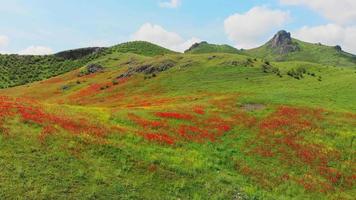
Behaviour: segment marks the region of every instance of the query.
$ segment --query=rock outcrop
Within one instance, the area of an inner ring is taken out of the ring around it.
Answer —
[[[336,50],[339,52],[342,52],[342,49],[340,45],[337,45],[334,47],[335,49]]]
[[[93,73],[102,72],[104,69],[104,67],[98,64],[90,64],[86,67],[87,73],[91,74]]]
[[[269,45],[276,53],[281,54],[286,54],[300,50],[298,44],[294,43],[291,37],[291,35],[290,33],[283,30],[281,31],[280,31],[270,40]]]
[[[152,64],[146,64],[134,67],[131,68],[116,78],[118,78],[118,79],[122,78],[126,78],[131,76],[137,73],[142,73],[146,75],[151,75],[165,71],[175,66],[176,66],[177,63],[175,61],[167,59],[168,60],[164,60],[158,63]]]

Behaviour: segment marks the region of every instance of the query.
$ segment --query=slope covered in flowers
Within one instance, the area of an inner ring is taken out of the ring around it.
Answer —
[[[356,129],[355,84],[355,69],[329,67],[311,63],[286,62],[266,65],[265,61],[238,55],[222,54],[183,55],[179,54],[152,57],[120,52],[113,52],[95,61],[106,68],[101,72],[82,75],[84,67],[61,76],[27,85],[0,91],[0,198],[51,199],[69,198],[76,199],[353,199],[355,192],[355,151],[354,140]],[[288,71],[301,66],[307,67],[308,72],[299,80],[289,76]]]

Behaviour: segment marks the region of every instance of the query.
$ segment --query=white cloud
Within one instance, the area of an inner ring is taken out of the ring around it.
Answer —
[[[298,30],[293,33],[293,36],[298,39],[309,42],[315,43],[320,42],[324,44],[332,46],[337,45],[341,45],[344,50],[354,53],[356,53],[356,26],[343,27],[339,25],[333,24],[324,25],[312,27],[305,26]]]
[[[182,52],[187,49],[193,44],[196,42],[200,42],[201,40],[197,38],[192,38],[187,40],[182,38],[179,34],[165,30],[163,27],[149,23],[146,23],[140,27],[138,31],[133,34],[131,38],[133,40],[139,40],[151,42],[162,46],[176,51]]]
[[[281,3],[287,5],[298,5],[305,6],[313,10],[321,15],[325,18],[331,22],[328,24],[310,27],[306,26],[294,32],[294,37],[309,42],[314,42],[312,43],[320,42],[324,44],[333,46],[336,45],[340,45],[347,51],[354,53],[356,53],[356,0],[280,0]]]
[[[180,6],[181,4],[181,0],[169,0],[171,1],[160,2],[159,5],[160,7],[167,8],[176,8]]]
[[[31,47],[27,47],[27,48],[22,50],[18,52],[18,54],[23,55],[45,55],[52,54],[53,52],[53,50],[51,48],[43,46],[29,46]]]
[[[326,18],[337,24],[355,24],[356,20],[356,1],[354,0],[281,0],[279,1],[283,4],[290,5],[303,5],[308,7],[317,12]]]
[[[8,37],[4,35],[0,35],[0,48],[6,47],[7,46],[9,42],[9,38]]]
[[[275,32],[285,24],[290,18],[289,13],[279,10],[272,10],[266,7],[258,7],[253,8],[245,13],[237,13],[230,16],[224,21],[224,25],[225,31],[229,38],[231,40],[236,43],[238,48],[250,48],[255,47],[268,39],[270,33]]]

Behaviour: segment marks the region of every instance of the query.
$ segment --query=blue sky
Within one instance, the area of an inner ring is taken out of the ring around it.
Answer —
[[[204,40],[213,43],[226,43],[239,48],[251,48],[262,44],[280,29],[286,29],[298,38],[311,42],[322,42],[329,45],[341,44],[349,51],[356,53],[356,23],[356,5],[354,0],[234,0],[90,0],[0,0],[0,52],[5,53],[40,54],[55,52],[67,49],[90,46],[107,46],[130,40],[147,40],[178,51],[182,51],[194,42]],[[340,17],[340,13],[346,15]]]

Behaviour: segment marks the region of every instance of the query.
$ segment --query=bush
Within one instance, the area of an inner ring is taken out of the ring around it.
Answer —
[[[267,65],[266,63],[262,65],[262,71],[265,73],[273,73],[277,75],[278,76],[282,77],[280,70],[278,67],[273,67],[275,66]]]
[[[306,68],[302,67],[297,67],[299,68],[295,69],[294,68],[288,71],[287,74],[292,77],[299,80],[303,78],[304,78],[304,74],[308,73],[307,72]]]

